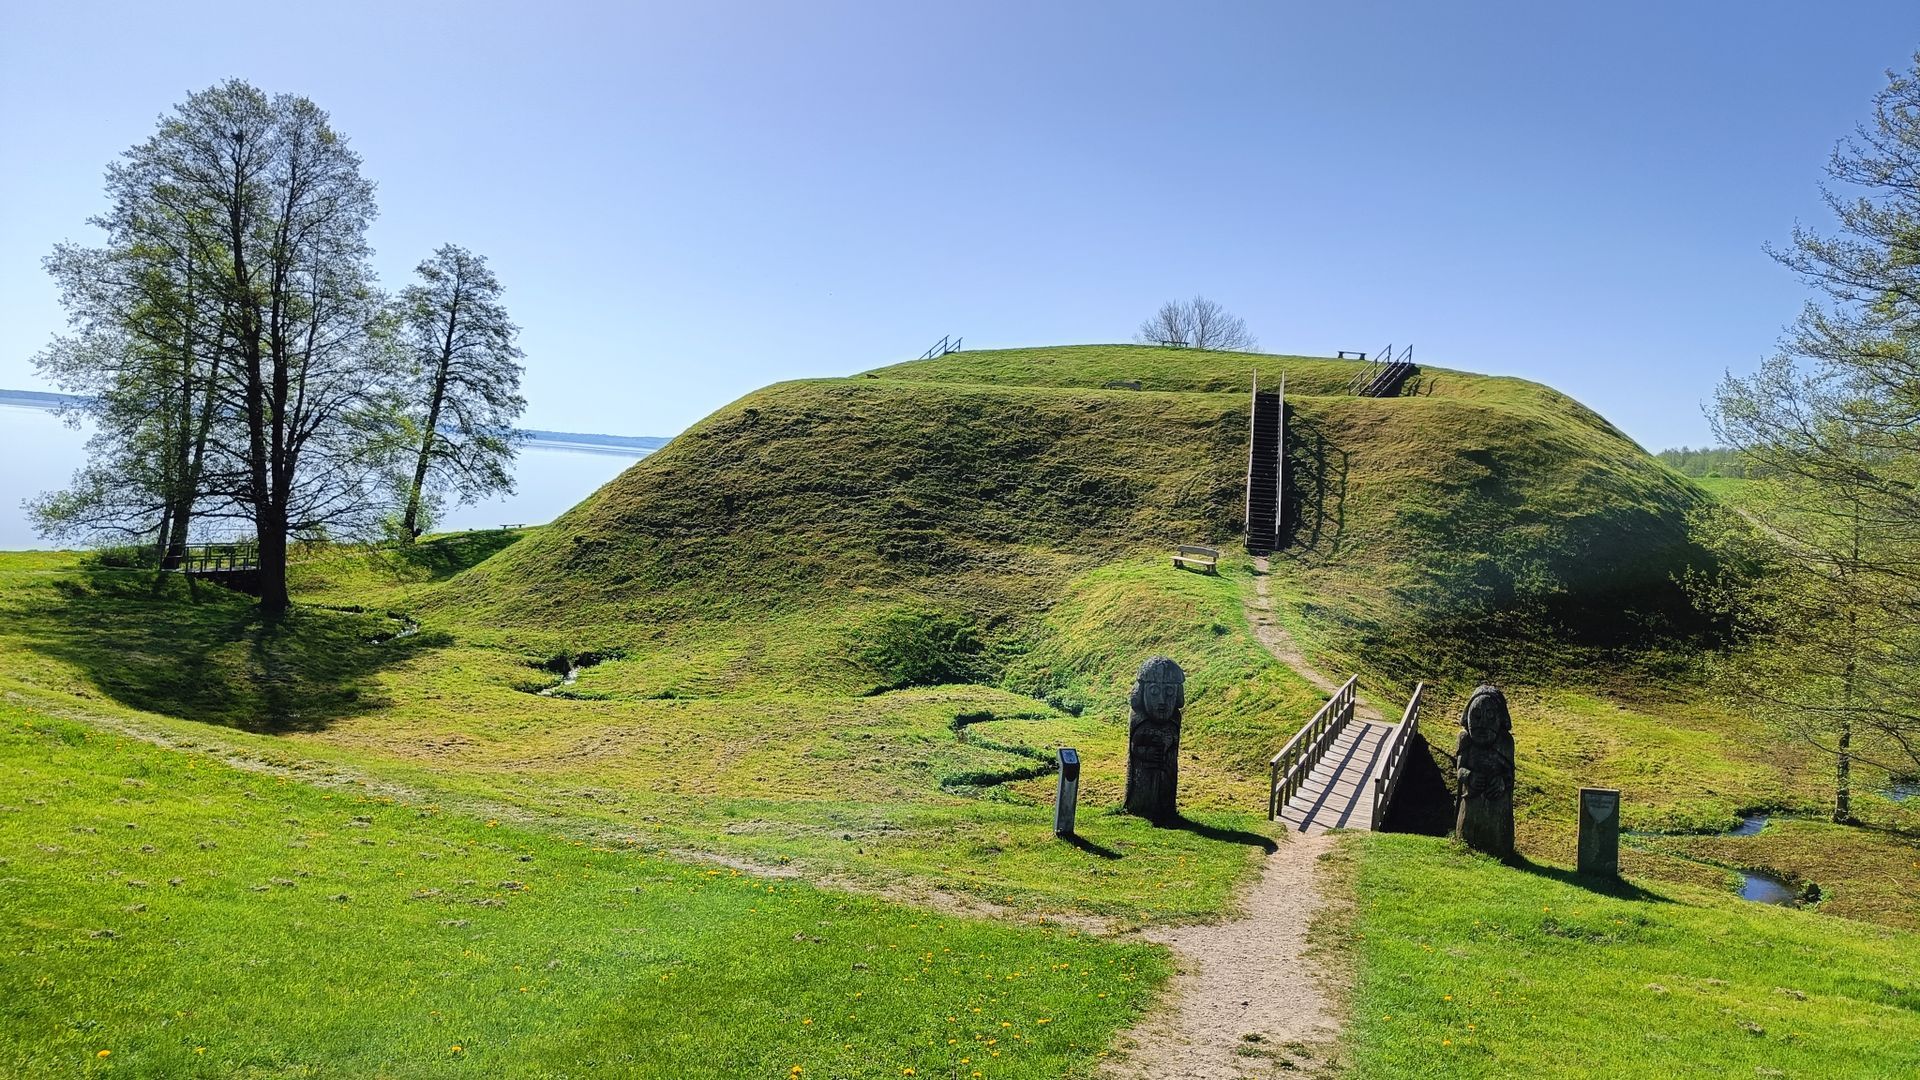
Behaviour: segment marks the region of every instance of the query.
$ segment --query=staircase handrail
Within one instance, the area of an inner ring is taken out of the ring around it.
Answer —
[[[1389,742],[1383,759],[1383,763],[1375,778],[1375,796],[1372,814],[1371,827],[1375,832],[1381,829],[1403,773],[1406,748],[1417,731],[1426,683],[1418,682],[1404,711],[1401,722]]]
[[[1390,363],[1394,355],[1394,346],[1390,343],[1370,360],[1366,361],[1362,369],[1349,382],[1346,393],[1358,395],[1371,384],[1377,373]]]
[[[1380,369],[1357,393],[1361,396],[1375,397],[1382,395],[1387,389],[1397,386],[1415,368],[1412,361],[1413,347],[1409,344],[1398,355],[1390,357],[1384,368]]]
[[[1269,820],[1277,820],[1285,806],[1298,794],[1306,779],[1326,754],[1327,750],[1354,715],[1357,687],[1357,674],[1348,679],[1321,708],[1270,761]]]
[[[955,352],[960,351],[963,338],[948,335],[944,336],[919,357],[920,360],[929,360]]]

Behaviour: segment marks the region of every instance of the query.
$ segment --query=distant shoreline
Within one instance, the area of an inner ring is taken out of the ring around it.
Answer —
[[[520,432],[525,438],[525,446],[532,448],[625,456],[643,457],[669,443],[669,437],[616,435],[525,429]],[[0,389],[0,406],[9,406],[53,412],[82,405],[87,400],[79,396],[53,392]]]

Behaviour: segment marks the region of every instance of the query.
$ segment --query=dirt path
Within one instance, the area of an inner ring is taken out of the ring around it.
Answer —
[[[1246,897],[1243,916],[1224,923],[1148,930],[1143,936],[1171,947],[1178,965],[1168,1000],[1116,1043],[1119,1053],[1107,1071],[1117,1080],[1218,1080],[1325,1074],[1336,1067],[1332,1057],[1340,1027],[1318,968],[1308,957],[1308,932],[1323,904],[1317,862],[1336,843],[1332,836],[1288,834],[1266,861],[1259,881]]]
[[[1117,1080],[1205,1080],[1330,1074],[1339,1068],[1333,1056],[1341,1026],[1322,968],[1309,954],[1309,929],[1325,903],[1318,863],[1337,841],[1329,835],[1287,831],[1266,861],[1237,918],[1223,923],[1147,930],[1144,935],[1173,949],[1177,966],[1170,993],[1160,1007],[1117,1041],[1118,1055],[1106,1071]],[[1330,696],[1340,685],[1314,667],[1273,614],[1266,558],[1256,559],[1255,595],[1244,611],[1257,640],[1283,663]],[[1361,702],[1355,715],[1377,722],[1379,713]]]
[[[1307,658],[1296,641],[1274,615],[1269,579],[1270,567],[1269,560],[1263,556],[1254,558],[1255,574],[1255,598],[1245,606],[1245,616],[1256,638],[1272,655],[1324,693],[1331,695],[1338,690],[1341,684],[1315,668]],[[1391,723],[1363,697],[1356,696],[1355,716],[1376,723]]]

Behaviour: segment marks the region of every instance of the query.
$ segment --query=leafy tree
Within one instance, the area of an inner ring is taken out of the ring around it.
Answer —
[[[223,311],[210,282],[209,224],[172,202],[168,189],[145,186],[126,167],[116,165],[107,173],[112,209],[91,221],[108,233],[103,248],[60,245],[44,263],[59,289],[73,332],[54,341],[35,361],[43,376],[87,400],[76,412],[94,421],[89,460],[70,489],[31,500],[29,511],[43,535],[122,541],[151,538],[164,567],[179,563],[200,498],[209,432],[214,421],[220,363],[218,337]]]
[[[1227,312],[1220,304],[1201,296],[1186,302],[1169,301],[1141,325],[1136,334],[1137,343],[1227,351],[1251,351],[1257,348],[1257,340],[1246,327],[1244,320]]]
[[[1767,490],[1750,514],[1760,534],[1740,543],[1770,549],[1758,579],[1723,593],[1754,632],[1744,662],[1735,666],[1744,697],[1836,758],[1835,819],[1851,819],[1850,769],[1856,760],[1869,760],[1896,772],[1920,773],[1920,500],[1920,55],[1907,72],[1893,73],[1875,101],[1871,120],[1837,146],[1829,166],[1827,200],[1839,226],[1830,235],[1798,227],[1791,247],[1773,254],[1814,288],[1816,296],[1789,331],[1782,351],[1748,378],[1728,377],[1719,390],[1712,418],[1722,442],[1739,450]]]
[[[1655,456],[1663,463],[1686,476],[1695,477],[1723,476],[1740,478],[1746,476],[1746,463],[1741,451],[1718,447],[1695,448],[1682,446],[1659,451]]]
[[[380,519],[385,504],[378,494],[398,446],[397,358],[393,320],[373,282],[365,233],[375,213],[372,184],[360,175],[360,161],[311,100],[286,94],[273,98],[237,79],[189,96],[108,171],[107,246],[97,251],[63,247],[48,261],[72,314],[76,332],[51,346],[41,363],[62,385],[93,394],[99,427],[91,462],[72,491],[44,499],[35,507],[44,526],[155,534],[175,556],[195,515],[237,516],[251,523],[259,542],[261,610],[274,617],[287,608],[286,559],[290,537],[362,532]]]
[[[526,405],[519,390],[522,352],[514,345],[517,330],[500,302],[501,286],[482,258],[456,245],[444,245],[415,269],[419,281],[403,290],[401,308],[410,363],[405,405],[417,445],[406,491],[400,532],[409,542],[424,530],[423,516],[448,493],[462,503],[512,488],[511,464],[517,447],[513,424]]]

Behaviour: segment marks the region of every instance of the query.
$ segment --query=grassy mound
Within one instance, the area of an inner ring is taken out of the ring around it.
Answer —
[[[1293,544],[1282,568],[1316,645],[1400,676],[1483,662],[1485,634],[1501,635],[1509,653],[1541,635],[1602,647],[1688,627],[1690,614],[1673,577],[1698,554],[1687,539],[1686,514],[1704,498],[1587,408],[1534,383],[1441,370],[1423,371],[1399,399],[1345,397],[1352,362],[1118,346],[966,352],[840,379],[777,384],[721,409],[542,531],[454,580],[429,604],[451,618],[531,638],[560,629],[644,649],[674,642],[722,649],[745,642],[729,684],[887,686],[886,673],[861,660],[875,628],[909,615],[958,619],[975,627],[981,655],[969,676],[998,678],[1073,580],[1093,568],[1182,542],[1233,543],[1242,531],[1248,382],[1287,383],[1292,409],[1289,472]]]

